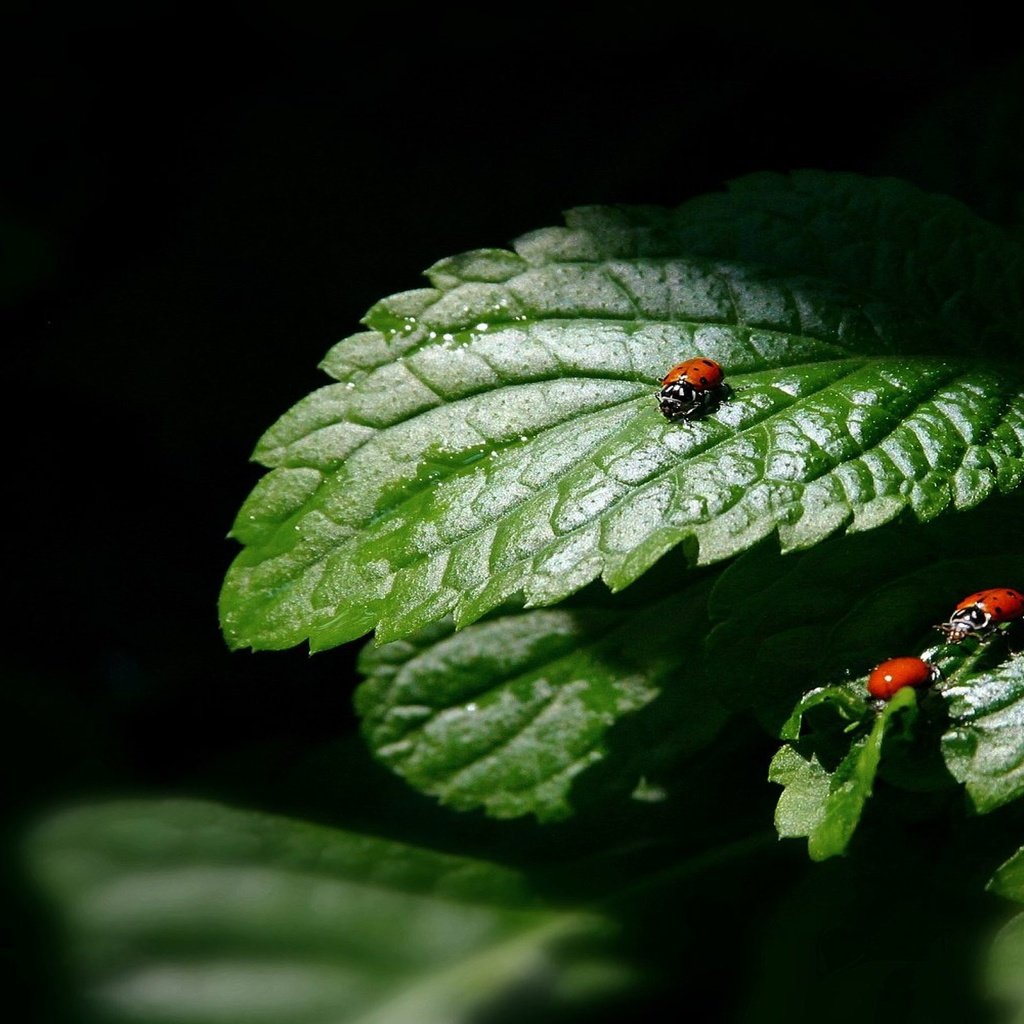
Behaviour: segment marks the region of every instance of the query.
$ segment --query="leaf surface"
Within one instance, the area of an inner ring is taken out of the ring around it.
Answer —
[[[255,456],[271,469],[244,504],[232,533],[244,546],[224,581],[220,616],[233,647],[334,646],[376,628],[380,640],[397,639],[451,614],[460,627],[513,599],[550,606],[600,576],[613,590],[630,585],[668,550],[682,543],[695,564],[716,563],[775,533],[785,550],[811,546],[840,529],[867,530],[908,511],[923,521],[1018,486],[1024,474],[1024,395],[1016,369],[983,357],[1019,343],[1021,257],[1013,243],[957,205],[902,187],[839,175],[762,179],[673,210],[590,208],[571,214],[568,227],[526,235],[512,251],[483,250],[444,261],[429,271],[433,287],[394,296],[369,311],[366,332],[336,345],[322,366],[336,381],[300,402],[263,436]],[[667,422],[653,394],[668,366],[697,354],[725,365],[733,397],[700,421]],[[962,326],[974,317],[970,358],[964,359]]]
[[[1018,655],[991,669],[963,676],[942,693],[948,704],[950,724],[942,739],[942,750],[947,767],[956,779],[964,784],[974,807],[980,813],[987,813],[1024,795],[1024,656]]]
[[[406,640],[364,650],[359,666],[367,678],[355,697],[365,733],[376,756],[420,789],[459,809],[482,807],[499,818],[531,813],[543,819],[565,817],[574,807],[573,784],[584,771],[608,755],[609,732],[622,719],[650,705],[649,714],[630,737],[633,764],[619,765],[617,786],[637,784],[638,774],[699,749],[714,738],[726,715],[705,677],[700,650],[706,626],[706,586],[697,586],[629,608],[576,607],[505,614],[452,634],[449,627],[437,627]]]
[[[898,692],[876,715],[869,731],[852,742],[847,753],[833,771],[826,770],[814,754],[805,757],[794,744],[782,747],[773,760],[769,770],[769,781],[785,786],[776,811],[776,826],[781,837],[808,837],[808,853],[813,860],[820,861],[844,853],[860,821],[866,802],[871,795],[881,759],[884,740],[896,714],[916,709],[917,696],[911,688]]]
[[[29,847],[30,862],[44,889],[61,911],[82,980],[101,1019],[149,1024],[234,1024],[239,1021],[299,1024],[451,1024],[472,1019],[514,985],[559,969],[558,942],[600,933],[605,925],[594,915],[543,907],[520,875],[493,864],[352,833],[196,801],[152,801],[88,806],[54,817],[34,832]]]

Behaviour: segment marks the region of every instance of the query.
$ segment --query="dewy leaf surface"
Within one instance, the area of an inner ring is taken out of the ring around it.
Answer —
[[[983,358],[1017,342],[1020,254],[1000,233],[957,206],[902,186],[827,175],[778,180],[669,211],[590,208],[570,216],[570,227],[526,235],[512,252],[485,250],[441,262],[429,273],[434,287],[393,296],[367,314],[369,331],[339,343],[322,365],[337,381],[300,402],[263,436],[255,456],[273,470],[256,486],[232,531],[245,546],[227,575],[221,603],[222,623],[231,646],[327,648],[377,628],[379,640],[396,639],[452,613],[460,627],[515,597],[537,606],[555,603],[597,577],[619,590],[680,542],[699,565],[726,558],[777,532],[784,550],[812,545],[839,529],[871,529],[908,510],[923,521],[1018,486],[1024,472],[1024,397],[1015,370]],[[668,366],[697,353],[721,361],[736,393],[700,422],[667,423],[658,410],[653,390]],[[967,359],[961,325],[966,311],[977,318]],[[771,227],[762,247],[757,225]]]
[[[706,628],[706,587],[700,586],[632,608],[612,609],[577,607],[505,614],[455,633],[440,626],[406,640],[364,650],[360,666],[367,679],[355,696],[364,732],[377,757],[418,788],[461,810],[482,807],[499,818],[532,813],[542,819],[565,817],[573,808],[572,787],[578,776],[608,754],[609,731],[619,720],[656,700],[658,713],[636,741],[644,756],[617,774],[634,785],[640,773],[656,770],[659,758],[679,758],[711,741],[726,717],[704,674],[699,642]]]
[[[992,669],[967,675],[942,692],[948,704],[950,725],[942,740],[942,749],[946,764],[953,776],[965,785],[973,805],[978,812],[987,813],[1024,795],[1024,656],[1019,655]]]
[[[92,1007],[105,1020],[153,1024],[339,1024],[456,1024],[470,1021],[512,985],[559,971],[558,941],[598,933],[605,927],[596,916],[545,908],[534,898],[521,876],[495,865],[366,836],[197,801],[149,801],[87,806],[52,818],[34,833],[28,852],[34,874],[62,914],[74,968]]]

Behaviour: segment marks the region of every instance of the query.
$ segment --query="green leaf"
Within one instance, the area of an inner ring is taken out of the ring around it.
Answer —
[[[999,867],[988,885],[989,890],[1008,899],[1024,904],[1024,848],[1020,848],[1015,854]]]
[[[985,671],[960,675],[941,692],[948,703],[950,725],[942,739],[942,750],[948,769],[958,781],[964,783],[974,808],[980,813],[987,813],[1024,795],[1024,656],[1019,655],[998,666]]]
[[[564,965],[558,944],[600,934],[606,926],[596,915],[543,907],[520,875],[487,862],[443,854],[377,838],[197,801],[152,801],[89,806],[57,816],[36,830],[29,845],[30,862],[45,891],[63,913],[73,961],[93,1007],[105,1020],[171,1024],[363,1022],[377,1024],[451,1024],[472,1019],[516,984],[558,975]]]
[[[1011,1018],[1014,1022],[1024,1021],[1024,914],[1017,914],[997,934],[990,950],[987,968],[987,988],[994,997],[1018,1008],[1016,1015]]]
[[[848,752],[833,771],[827,771],[819,762],[815,754],[805,757],[796,746],[786,745],[775,756],[769,770],[769,781],[785,786],[776,813],[776,825],[781,837],[808,837],[808,853],[813,860],[820,861],[844,853],[859,823],[867,800],[871,795],[881,759],[884,739],[895,714],[916,709],[917,699],[915,692],[908,688],[898,692],[877,714],[869,732],[852,742]]]
[[[989,954],[987,977],[988,988],[993,995],[1009,1004],[1018,1007],[1014,1021],[1024,1020],[1024,914],[1018,914],[1007,923],[996,936]],[[988,890],[1018,903],[1024,903],[1024,848],[1022,848],[999,868],[989,883]]]
[[[626,745],[634,763],[616,765],[614,784],[627,793],[661,763],[694,751],[714,739],[726,715],[704,676],[699,641],[706,627],[706,587],[700,586],[631,608],[578,607],[507,614],[452,634],[450,625],[435,627],[408,640],[364,649],[359,666],[367,678],[355,695],[365,734],[376,756],[416,787],[461,810],[482,807],[492,816],[508,817],[531,813],[543,820],[566,817],[578,802],[573,788],[581,773],[608,755],[610,730],[623,718],[654,702]]]
[[[804,715],[812,709],[822,705],[831,705],[845,720],[855,723],[862,721],[867,715],[869,711],[866,688],[861,681],[853,685],[820,687],[809,691],[798,703],[784,723],[779,733],[780,739],[795,740],[799,738]]]
[[[391,297],[369,311],[366,332],[339,343],[322,365],[337,381],[297,404],[262,438],[255,456],[272,470],[245,501],[232,532],[245,546],[228,572],[221,598],[221,622],[232,647],[280,648],[306,641],[317,651],[377,630],[379,640],[398,639],[451,613],[460,627],[515,598],[534,606],[554,604],[598,577],[620,590],[680,543],[696,565],[720,561],[777,532],[784,551],[813,545],[839,529],[866,530],[909,511],[922,521],[1017,487],[1024,476],[1024,396],[1016,369],[984,359],[985,352],[1018,337],[1022,254],[1010,241],[957,206],[895,183],[815,175],[761,179],[672,211],[589,208],[570,215],[568,227],[526,235],[512,252],[484,250],[441,262],[429,272],[434,287]],[[692,353],[713,357],[725,365],[735,395],[702,421],[669,423],[659,413],[653,392],[665,369]],[[971,356],[965,360],[962,326],[971,318]]]
[[[803,171],[792,174],[754,174],[731,183],[727,193],[702,196],[675,210],[675,238],[690,251],[770,265],[780,271],[810,274],[862,289],[940,326],[954,345],[963,336],[1001,357],[1006,341],[1019,348],[1024,344],[1024,252],[1003,230],[976,216],[958,201],[924,192],[906,182],[890,178],[867,179],[854,174]]]
[[[752,709],[771,732],[777,733],[800,694],[817,684],[862,676],[884,658],[922,652],[942,639],[931,625],[946,619],[961,597],[984,588],[1024,581],[1024,534],[1011,526],[1024,520],[1024,494],[991,500],[978,509],[925,524],[895,523],[883,531],[832,538],[810,551],[783,556],[765,544],[743,555],[717,576],[708,605],[713,625],[706,642],[720,699],[733,709]]]
[[[788,744],[779,749],[769,768],[769,781],[785,787],[778,801],[775,814],[775,823],[779,836],[783,838],[796,838],[810,836],[823,820],[829,793],[831,775],[818,761],[814,753],[807,759]]]

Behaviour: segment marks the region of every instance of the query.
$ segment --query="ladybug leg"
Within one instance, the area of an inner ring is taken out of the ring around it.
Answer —
[[[1021,620],[1009,624],[1009,628],[1005,630],[1008,651],[1013,656],[1020,655],[1024,649],[1024,632],[1021,628]]]
[[[720,404],[731,396],[731,390],[728,385],[724,384],[700,393],[701,407],[701,412],[710,412],[715,410]]]
[[[932,627],[939,631],[943,634],[945,643],[956,644],[961,642],[972,632],[968,629],[964,629],[960,623],[945,622],[936,625]]]
[[[709,389],[695,392],[692,408],[685,414],[687,418],[694,418],[702,416],[713,409],[717,403],[714,389]]]
[[[662,387],[657,395],[661,412],[669,419],[695,419],[715,409],[721,401],[731,393],[726,385],[705,389],[697,389],[685,382],[676,381]]]
[[[991,620],[991,616],[976,607],[972,607],[955,611],[948,621],[935,627],[944,634],[947,643],[957,644],[963,642],[969,635],[981,638],[988,632]]]

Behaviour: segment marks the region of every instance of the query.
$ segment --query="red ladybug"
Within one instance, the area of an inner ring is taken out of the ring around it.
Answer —
[[[968,635],[982,636],[1001,623],[1015,620],[1024,617],[1024,595],[1015,590],[1007,588],[993,588],[972,594],[962,600],[947,621],[936,626],[946,637],[947,642],[960,644]]]
[[[916,657],[900,657],[883,661],[871,671],[868,681],[868,691],[873,697],[887,701],[898,691],[906,687],[920,687],[939,679],[939,672],[936,667]]]
[[[729,388],[724,382],[724,372],[718,362],[701,357],[687,360],[671,368],[662,379],[658,399],[661,411],[668,419],[685,418],[694,418],[711,409],[728,396]]]

